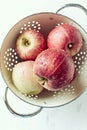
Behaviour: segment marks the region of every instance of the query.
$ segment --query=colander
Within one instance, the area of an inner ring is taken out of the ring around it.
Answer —
[[[76,22],[70,18],[61,14],[58,13],[60,10],[65,8],[66,7],[77,7],[83,10],[87,16],[87,10],[81,5],[71,3],[73,4],[67,4],[58,9],[56,13],[48,12],[41,13],[35,14],[32,15],[24,18],[14,25],[8,33],[4,40],[2,44],[1,51],[1,64],[1,72],[4,80],[7,86],[4,97],[5,103],[7,107],[12,113],[22,117],[26,117],[33,116],[39,113],[42,109],[43,108],[51,108],[61,106],[66,104],[74,100],[78,97],[86,90],[87,86],[87,34],[83,28]],[[24,30],[32,30],[32,29],[40,32],[47,38],[48,33],[56,26],[57,26],[64,23],[68,23],[74,26],[79,29],[82,35],[83,39],[83,46],[79,52],[73,58],[75,64],[76,72],[77,70],[77,75],[75,79],[67,87],[54,92],[52,92],[45,90],[38,95],[29,95],[23,94],[18,91],[14,85],[12,81],[12,72],[15,65],[19,62],[20,62],[20,59],[17,54],[15,48],[15,43],[17,38],[19,34],[23,33]],[[18,97],[29,104],[37,106],[38,108],[39,109],[34,112],[29,114],[21,114],[15,111],[10,105],[7,98],[8,88]]]

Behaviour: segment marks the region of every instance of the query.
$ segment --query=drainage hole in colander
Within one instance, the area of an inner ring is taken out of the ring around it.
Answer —
[[[23,31],[28,30],[34,30],[38,32],[41,30],[41,26],[39,22],[37,21],[30,21],[32,22],[29,21],[23,25],[20,30],[20,33],[23,33]]]
[[[53,92],[53,97],[56,98],[56,97],[63,98],[66,96],[75,94],[75,87],[71,85],[68,85],[66,88],[58,90],[58,91]],[[62,95],[62,96],[61,97],[61,95]],[[63,95],[64,95],[64,96],[63,97]]]
[[[29,95],[25,93],[21,93],[21,92],[19,93],[23,95],[23,96],[28,98],[32,100],[37,100],[39,96],[40,95],[32,95],[34,94],[30,95]]]
[[[18,57],[16,51],[12,48],[10,48],[6,50],[4,55],[4,59],[5,69],[6,67],[8,71],[12,71],[14,66],[18,63]]]
[[[87,53],[84,51],[82,51],[77,54],[76,55],[74,58],[74,62],[76,70],[78,73],[79,75],[81,73],[85,66],[85,62],[87,59]]]

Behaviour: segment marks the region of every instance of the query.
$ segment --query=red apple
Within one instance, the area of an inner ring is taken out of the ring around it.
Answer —
[[[19,91],[26,94],[33,95],[31,94],[35,95],[40,93],[41,91],[42,93],[43,88],[35,79],[33,73],[33,67],[34,61],[23,61],[25,62],[21,62],[16,65],[13,70],[12,75],[12,79],[14,84]]]
[[[51,91],[55,91],[66,86],[73,80],[75,71],[75,68],[73,60],[70,54],[61,49],[60,50],[52,49],[49,48],[49,49],[42,51],[37,57],[34,63],[33,70],[34,68],[34,74],[38,83],[39,83],[45,88]]]
[[[40,52],[46,49],[46,45],[47,46],[43,35],[41,33],[34,30],[28,30],[24,31],[22,34],[21,33],[17,39],[16,44],[16,50],[20,58],[24,60],[35,60],[35,59]]]
[[[72,56],[79,52],[80,48],[81,50],[82,44],[82,36],[79,30],[75,27],[71,25],[67,24],[62,24],[58,26],[53,29],[52,30],[49,34],[48,37],[47,41],[49,49],[50,48],[63,49],[71,54]]]

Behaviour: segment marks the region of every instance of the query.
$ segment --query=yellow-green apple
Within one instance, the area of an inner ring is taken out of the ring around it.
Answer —
[[[39,53],[43,50],[45,50],[47,46],[46,41],[43,35],[41,35],[43,34],[34,30],[27,30],[25,31],[21,34],[18,36],[16,43],[16,50],[20,58],[24,60],[35,60],[35,59]]]
[[[49,48],[45,50],[40,53],[37,57],[34,63],[33,70],[34,70],[34,74],[36,78],[36,81],[39,83],[45,88],[51,91],[55,91],[60,89],[61,88],[66,87],[72,80],[73,82],[75,72],[75,68],[73,60],[70,54],[63,50],[62,49],[58,50],[53,48],[54,49],[50,48]]]
[[[68,52],[73,56],[77,53],[78,53],[82,46],[82,36],[79,30],[75,27],[71,25],[67,24],[62,24],[52,29],[50,33],[48,34],[47,43],[49,48],[63,49]]]
[[[18,90],[22,93],[28,94],[31,95],[31,94],[35,95],[40,93],[41,91],[42,93],[43,88],[34,78],[33,71],[33,67],[34,61],[22,61],[24,62],[19,62],[14,68],[12,74],[12,79],[14,84]]]

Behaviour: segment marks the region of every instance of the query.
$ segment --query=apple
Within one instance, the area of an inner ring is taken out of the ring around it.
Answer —
[[[37,56],[41,51],[46,49],[47,45],[44,37],[41,33],[34,30],[27,30],[25,31],[21,34],[18,36],[16,43],[16,50],[20,58],[24,60],[35,60],[35,59]]]
[[[40,53],[37,57],[34,63],[33,70],[36,81],[40,84],[46,89],[52,91],[56,91],[60,89],[61,88],[66,87],[72,80],[73,82],[75,72],[75,68],[73,59],[70,54],[65,51],[61,49],[59,50],[53,48],[49,48],[45,50]]]
[[[19,62],[14,68],[12,74],[12,79],[14,84],[18,90],[22,93],[24,93],[30,95],[35,95],[40,93],[41,91],[42,93],[43,88],[34,78],[33,71],[33,67],[34,61],[22,61],[24,62]]]
[[[67,24],[62,24],[52,29],[48,35],[47,42],[48,47],[50,48],[63,49],[68,52],[73,56],[80,51],[80,50],[82,46],[82,36],[79,30],[75,27],[71,25]]]

